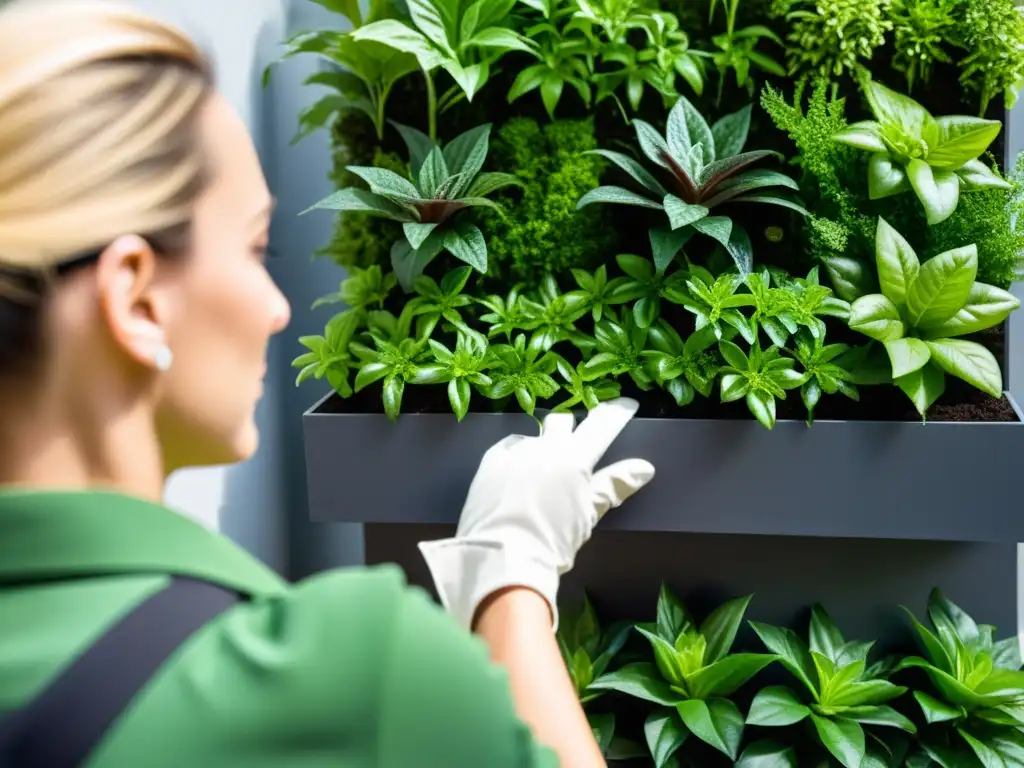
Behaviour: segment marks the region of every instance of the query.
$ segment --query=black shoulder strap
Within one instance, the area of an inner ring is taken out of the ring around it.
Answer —
[[[0,720],[0,768],[77,768],[82,765],[110,727],[171,654],[198,629],[242,598],[235,592],[209,582],[174,576],[169,585],[143,602],[123,618],[80,656],[34,701]]]

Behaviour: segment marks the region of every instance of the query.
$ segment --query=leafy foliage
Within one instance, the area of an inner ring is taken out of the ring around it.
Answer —
[[[563,274],[573,268],[594,268],[614,249],[619,238],[614,227],[599,210],[576,211],[576,204],[581,196],[598,184],[603,163],[599,158],[586,154],[597,147],[592,120],[559,120],[543,126],[528,118],[513,118],[499,129],[492,151],[495,167],[516,177],[522,185],[521,194],[496,197],[505,212],[484,211],[479,220],[488,237],[489,276],[535,286],[546,273]]]

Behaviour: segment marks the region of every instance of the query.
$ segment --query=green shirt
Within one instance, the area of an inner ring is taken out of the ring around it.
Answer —
[[[324,572],[292,586],[227,539],[164,507],[113,493],[10,492],[0,495],[0,713],[27,703],[64,667],[129,610],[167,584],[170,573],[201,577],[253,596],[208,623],[178,649],[107,734],[89,762],[89,768],[262,768],[377,767],[386,768],[524,768],[557,766],[555,755],[535,742],[529,729],[515,715],[505,672],[490,662],[484,644],[457,626],[421,590],[407,587],[401,570],[391,566]]]

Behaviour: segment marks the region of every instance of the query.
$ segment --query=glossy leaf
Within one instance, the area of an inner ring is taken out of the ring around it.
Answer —
[[[792,630],[751,621],[750,625],[768,649],[780,657],[780,661],[812,694],[817,695],[817,686],[811,681],[817,679],[809,649],[805,643]]]
[[[915,326],[924,328],[941,323],[953,317],[966,303],[977,274],[978,260],[976,248],[973,244],[937,255],[923,264],[916,279],[907,294],[906,306],[910,322]]]
[[[982,283],[974,283],[971,287],[964,304],[954,315],[946,320],[922,329],[928,338],[944,338],[968,335],[1000,324],[1014,311],[1020,307],[1020,300],[1008,291]]]
[[[706,663],[710,664],[720,660],[730,651],[745,613],[753,595],[743,597],[730,600],[717,607],[704,621],[700,627],[700,631],[707,641]]]
[[[672,709],[653,711],[647,718],[644,725],[645,738],[656,768],[662,768],[668,764],[672,757],[686,741],[689,736],[689,732],[682,724],[676,711]]]
[[[811,712],[787,686],[771,686],[758,692],[753,700],[745,722],[749,725],[769,727],[779,727],[792,725],[806,719]]]
[[[633,205],[660,210],[664,209],[662,204],[648,199],[621,187],[609,186],[601,186],[589,191],[577,202],[577,209],[581,209],[587,205],[600,203],[609,204],[622,204]]]
[[[898,309],[887,297],[881,294],[873,294],[856,299],[851,306],[849,321],[850,328],[878,341],[887,342],[903,338],[906,328],[902,320]]]
[[[768,740],[762,740],[753,743],[746,747],[738,760],[735,764],[735,768],[798,768],[796,752],[792,747]]]
[[[905,304],[911,287],[920,272],[920,262],[916,254],[904,237],[883,219],[879,217],[876,232],[876,262],[880,286],[882,294],[898,307]]]
[[[747,653],[738,653],[729,655],[700,669],[687,680],[693,698],[728,697],[759,672],[777,659],[775,655]]]
[[[938,130],[938,141],[930,147],[927,157],[928,164],[935,168],[954,170],[982,154],[997,137],[1002,127],[1000,121],[983,119],[975,117],[953,115],[936,118]]]
[[[998,362],[989,350],[977,343],[958,339],[946,339],[925,342],[930,350],[932,360],[947,373],[963,380],[993,397],[1000,397],[1003,389],[1002,374]]]
[[[864,730],[858,723],[840,719],[831,719],[819,716],[812,713],[811,718],[822,744],[846,768],[859,768],[866,750]]]
[[[737,756],[743,732],[743,717],[734,703],[727,699],[713,699],[707,702],[699,700],[689,700],[678,703],[676,709],[683,722],[693,735],[734,760]]]
[[[885,342],[884,346],[889,355],[892,366],[892,376],[898,378],[918,370],[928,363],[931,357],[930,349],[925,342],[915,338],[903,338]]]
[[[923,204],[928,224],[934,226],[948,219],[957,207],[960,193],[960,180],[953,171],[933,169],[927,162],[919,159],[912,159],[907,167],[908,178],[919,200]]]
[[[935,364],[935,349],[931,349],[933,360],[922,368],[906,376],[894,379],[894,383],[910,398],[918,412],[923,417],[930,406],[945,392],[945,379],[942,369]]]
[[[663,678],[654,664],[649,662],[637,662],[624,665],[619,669],[601,676],[594,680],[589,687],[595,690],[612,690],[653,703],[671,707],[678,703],[682,698],[679,694],[675,693]]]

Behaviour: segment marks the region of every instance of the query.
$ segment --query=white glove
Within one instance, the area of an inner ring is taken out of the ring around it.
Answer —
[[[636,401],[622,398],[597,405],[574,431],[575,419],[571,413],[552,413],[544,419],[539,437],[511,435],[487,450],[471,485],[454,538],[419,543],[444,607],[464,626],[470,628],[478,606],[488,596],[505,587],[519,586],[533,589],[545,597],[551,607],[555,631],[558,626],[557,595],[560,576],[572,569],[577,551],[589,539],[596,524],[609,509],[619,506],[654,477],[654,466],[641,459],[626,459],[595,472],[595,466],[638,409]]]

